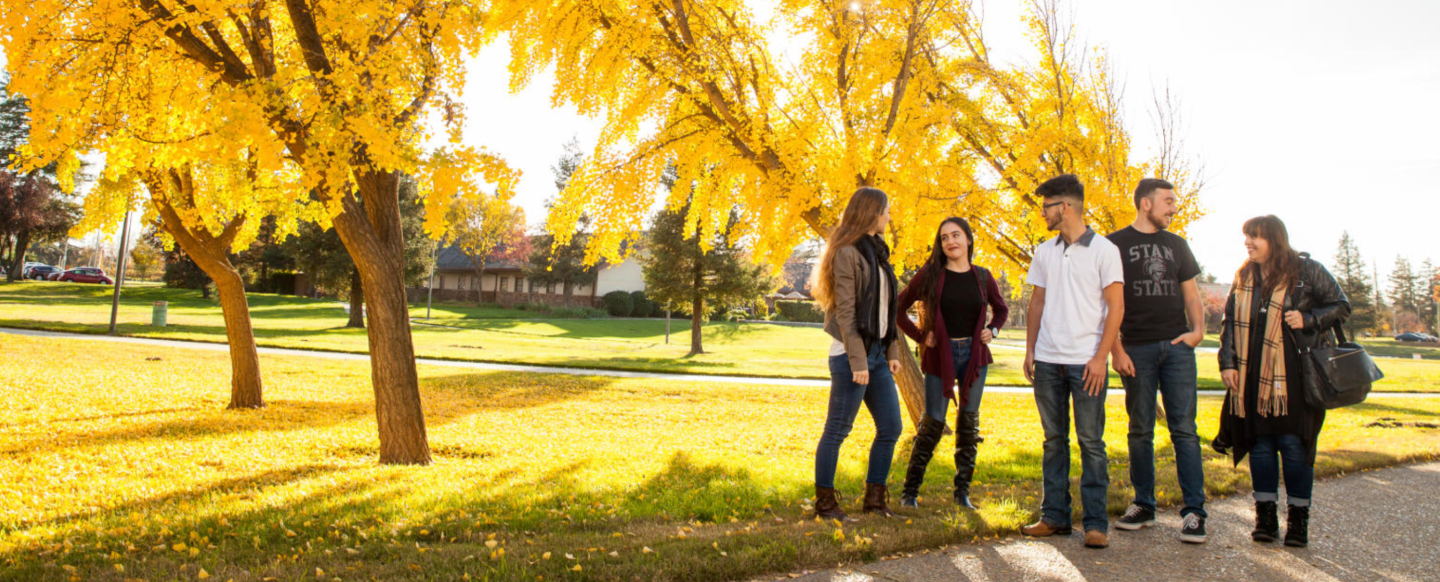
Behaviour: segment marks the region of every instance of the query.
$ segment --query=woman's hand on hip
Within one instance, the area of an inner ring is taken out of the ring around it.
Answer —
[[[926,334],[925,345],[930,348],[936,347],[936,339],[933,331]]]
[[[986,328],[981,331],[980,338],[981,342],[987,344],[991,342],[994,338],[993,334],[989,328]]]
[[[889,369],[892,375],[899,373],[900,369],[900,360],[889,360],[888,363]]]

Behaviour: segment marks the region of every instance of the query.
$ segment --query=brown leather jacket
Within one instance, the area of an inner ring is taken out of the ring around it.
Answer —
[[[836,253],[832,270],[834,279],[832,290],[835,305],[825,313],[824,330],[844,345],[852,372],[868,371],[866,344],[858,332],[856,324],[856,301],[859,286],[870,279],[870,268],[859,250],[852,245],[839,249]],[[886,360],[899,360],[902,340],[898,339],[889,345],[886,351]],[[891,329],[896,329],[896,313],[889,313],[887,325]],[[898,293],[898,289],[889,289],[891,295]]]

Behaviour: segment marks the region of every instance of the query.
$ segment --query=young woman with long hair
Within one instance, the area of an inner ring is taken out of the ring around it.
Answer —
[[[1243,225],[1248,259],[1235,275],[1222,323],[1219,365],[1228,396],[1222,406],[1220,431],[1212,445],[1217,450],[1231,449],[1235,465],[1248,455],[1256,505],[1256,525],[1251,538],[1261,543],[1279,540],[1278,487],[1283,473],[1287,493],[1288,521],[1284,544],[1300,548],[1308,545],[1308,523],[1318,437],[1326,411],[1305,401],[1300,350],[1336,345],[1335,331],[1351,313],[1349,303],[1335,279],[1321,264],[1291,249],[1285,224],[1273,215],[1253,218]]]
[[[1007,320],[1009,309],[993,276],[986,269],[973,265],[974,235],[969,223],[962,218],[949,217],[940,224],[928,259],[900,295],[898,326],[924,349],[920,365],[925,375],[926,414],[918,428],[901,496],[902,507],[917,507],[919,490],[928,464],[943,434],[949,400],[957,399],[954,499],[961,506],[974,509],[968,495],[975,468],[978,446],[983,440],[979,434],[979,410],[988,365],[993,362],[988,344]],[[921,302],[919,326],[905,314],[916,302]],[[993,315],[986,323],[987,306]],[[957,379],[962,390],[954,390]]]
[[[889,249],[882,236],[889,220],[888,196],[881,190],[862,187],[851,196],[839,225],[831,232],[812,289],[817,302],[825,310],[825,330],[832,338],[829,361],[832,382],[826,421],[816,454],[815,467],[816,494],[815,511],[819,518],[849,520],[839,505],[834,482],[841,447],[862,404],[869,410],[878,432],[871,446],[862,511],[889,517],[887,479],[896,442],[902,431],[901,411],[893,377],[899,366],[899,345],[896,341],[897,280],[889,260]]]

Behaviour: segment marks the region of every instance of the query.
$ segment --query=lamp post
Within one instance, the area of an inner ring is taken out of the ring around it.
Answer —
[[[130,219],[130,211],[127,207],[122,228],[122,235],[119,247],[119,255],[116,262],[116,275],[114,281],[114,290],[112,300],[112,309],[110,317],[109,330],[109,335],[115,335],[117,321],[119,297],[125,274],[125,259],[128,243],[128,230]]]

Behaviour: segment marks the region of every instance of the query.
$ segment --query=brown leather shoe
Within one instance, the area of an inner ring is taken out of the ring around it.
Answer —
[[[1060,526],[1053,524],[1042,518],[1035,523],[1021,528],[1021,533],[1028,536],[1041,537],[1046,537],[1054,535],[1070,535],[1073,531],[1070,526]]]
[[[875,484],[867,483],[863,504],[862,511],[869,514],[875,514],[885,517],[892,517],[895,515],[888,507],[888,487],[884,484]]]
[[[856,521],[841,510],[837,496],[836,490],[832,488],[823,488],[817,486],[816,490],[815,515],[820,518],[828,520],[833,519],[843,522]]]
[[[1086,547],[1099,549],[1108,547],[1108,535],[1104,532],[1097,530],[1089,530],[1085,532],[1085,540],[1084,544]]]

